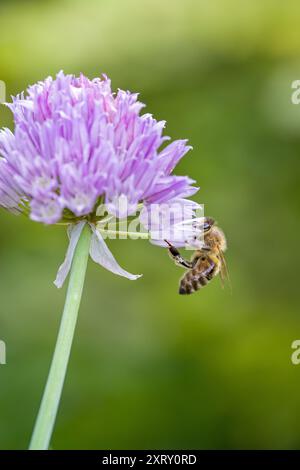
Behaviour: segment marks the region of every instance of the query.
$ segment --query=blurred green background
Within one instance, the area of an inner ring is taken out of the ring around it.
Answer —
[[[291,364],[291,341],[300,338],[299,297],[299,187],[300,107],[291,103],[291,82],[300,78],[300,5],[299,1],[253,0],[110,0],[0,1],[0,79],[6,82],[8,96],[25,89],[27,85],[58,71],[87,74],[91,78],[105,72],[112,78],[113,86],[140,92],[147,111],[168,122],[167,134],[174,138],[188,138],[195,149],[181,163],[176,172],[194,177],[201,187],[196,199],[205,205],[206,214],[216,218],[227,233],[229,248],[227,257],[233,288],[222,290],[217,279],[198,294],[187,297],[177,296],[177,283],[182,271],[172,264],[165,251],[144,241],[110,241],[110,247],[123,267],[132,272],[142,272],[145,276],[136,282],[117,277],[90,262],[72,355],[52,445],[53,449],[208,448],[300,448],[300,367]],[[7,343],[7,365],[0,366],[0,449],[19,449],[27,447],[50,363],[66,290],[57,291],[52,282],[68,245],[64,228],[44,226],[0,211],[0,338]],[[9,110],[0,107],[0,125],[13,126]]]

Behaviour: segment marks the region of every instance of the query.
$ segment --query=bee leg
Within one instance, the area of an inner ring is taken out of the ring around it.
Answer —
[[[209,262],[209,266],[202,274],[209,280],[211,280],[214,275],[215,269],[217,268],[218,264],[218,260],[215,256],[211,255],[210,254]]]
[[[168,250],[171,257],[175,262],[175,264],[181,266],[185,268],[190,269],[193,267],[193,263],[192,262],[187,260],[182,257],[176,247],[174,247],[171,243],[166,240],[165,240],[168,245]]]

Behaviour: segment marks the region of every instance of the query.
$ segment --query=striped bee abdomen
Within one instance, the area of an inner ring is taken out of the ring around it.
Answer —
[[[194,268],[186,272],[180,281],[179,290],[179,294],[184,295],[192,294],[208,284],[209,281],[217,274],[218,270],[218,266],[208,257],[206,259],[202,259],[197,262]]]

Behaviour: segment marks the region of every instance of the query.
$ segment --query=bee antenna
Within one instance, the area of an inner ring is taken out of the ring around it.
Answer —
[[[169,247],[172,247],[172,244],[165,239],[164,241],[168,244]]]

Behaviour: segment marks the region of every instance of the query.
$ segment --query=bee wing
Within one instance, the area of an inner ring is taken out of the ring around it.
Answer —
[[[221,261],[220,278],[222,287],[223,289],[226,281],[227,281],[231,291],[232,289],[232,287],[227,266],[226,260],[224,254],[220,249],[219,252],[219,256]]]

